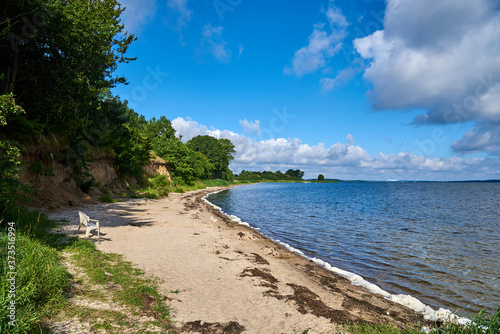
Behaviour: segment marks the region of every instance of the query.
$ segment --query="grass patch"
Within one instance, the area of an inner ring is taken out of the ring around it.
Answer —
[[[361,324],[349,324],[345,326],[348,333],[355,334],[397,334],[404,333],[400,329],[386,325]]]
[[[98,251],[91,242],[69,237],[61,233],[48,233],[58,227],[59,223],[49,219],[44,215],[21,208],[5,211],[0,219],[0,333],[45,333],[44,324],[60,317],[76,317],[81,321],[100,318],[97,322],[93,320],[90,324],[91,330],[112,333],[121,333],[124,326],[138,330],[134,332],[147,332],[147,328],[160,328],[164,333],[169,331],[171,319],[168,306],[164,303],[165,297],[160,294],[157,282],[150,278],[145,277],[144,273],[116,254],[108,254]],[[99,290],[108,291],[110,286],[117,288],[112,290],[111,304],[124,305],[138,314],[145,314],[155,320],[138,324],[129,319],[131,314],[112,311],[95,310],[71,304],[66,298],[71,289],[70,283],[72,279],[66,267],[62,265],[63,251],[72,253],[78,272],[85,272],[87,279],[77,281],[83,285],[83,290],[73,292],[85,298],[106,301]],[[90,288],[89,284],[102,286],[96,291]],[[15,301],[15,311],[11,313],[11,301]],[[16,285],[11,286],[14,276]]]
[[[128,314],[112,310],[98,309],[76,305],[70,305],[65,309],[64,314],[66,317],[79,319],[82,322],[89,324],[90,333],[114,333],[119,334],[123,332],[126,327],[128,333],[148,333],[148,331],[140,327],[157,327],[151,324],[141,324],[136,322],[130,314]]]
[[[463,326],[458,325],[454,324],[446,324],[437,330],[439,334],[496,334],[500,333],[500,308],[492,315],[488,314],[483,310],[477,316],[472,319],[472,322],[467,325]]]
[[[248,181],[235,181],[235,182],[218,179],[214,180],[200,180],[196,181],[191,184],[186,184],[183,182],[173,185],[174,182],[170,182],[165,175],[158,175],[148,178],[145,183],[147,185],[138,192],[132,191],[131,198],[142,198],[144,197],[153,199],[157,199],[168,196],[169,192],[182,193],[201,189],[205,189],[208,187],[227,187],[235,184],[252,183]]]
[[[174,192],[179,193],[185,193],[185,192],[197,190],[206,188],[206,186],[203,182],[199,181],[195,181],[192,185],[184,185],[178,186],[173,189]]]
[[[159,293],[159,288],[156,280],[146,277],[143,271],[133,266],[130,262],[124,261],[120,255],[114,254],[109,254],[98,251],[92,243],[86,240],[79,240],[69,248],[76,265],[82,269],[88,277],[91,283],[102,285],[118,287],[113,292],[113,301],[131,308],[137,311],[152,316],[155,320],[151,323],[167,331],[170,327],[170,311],[168,306],[164,303],[165,297]]]
[[[235,184],[234,182],[225,180],[217,179],[213,179],[215,180],[205,180],[201,181],[205,184],[206,187],[227,187],[232,185]]]
[[[492,315],[486,314],[483,309],[477,316],[472,319],[472,322],[466,325],[461,325],[449,323],[443,324],[439,327],[430,330],[430,333],[443,334],[496,334],[500,333],[500,308]],[[417,328],[413,328],[401,329],[386,325],[360,324],[346,324],[344,327],[347,333],[356,334],[423,334],[428,332],[417,326]]]
[[[7,211],[1,221],[0,234],[0,332],[11,333],[32,333],[38,329],[44,318],[52,314],[66,304],[64,294],[68,288],[69,275],[65,267],[60,265],[61,255],[53,245],[60,241],[60,236],[46,233],[47,229],[57,226],[57,222],[46,219],[48,217],[23,209]],[[15,311],[11,312],[14,307]]]
[[[119,201],[117,200],[112,198],[109,194],[106,194],[98,198],[101,202],[108,203],[115,203]]]

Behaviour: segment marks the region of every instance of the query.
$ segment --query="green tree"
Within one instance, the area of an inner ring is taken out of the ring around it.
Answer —
[[[21,151],[21,147],[17,142],[13,141],[0,139],[0,220],[5,209],[14,204],[17,199],[18,192],[21,187],[21,184],[18,179],[18,169],[20,163],[18,159]],[[0,95],[0,128],[3,128],[7,123],[7,119],[9,116],[19,114],[24,112],[16,103],[13,94],[8,94]]]
[[[195,152],[197,151],[190,150],[189,155],[189,162],[192,168],[194,178],[201,179],[201,180],[210,178],[211,174],[214,170],[214,166],[205,155],[200,152]]]
[[[119,63],[129,62],[135,58],[125,57],[128,47],[135,37],[123,32],[123,26],[119,17],[124,10],[116,0],[43,0],[4,0],[0,6],[0,73],[2,77],[0,84],[0,94],[11,92],[17,96],[19,105],[26,110],[25,119],[42,125],[39,131],[73,134],[95,126],[96,114],[104,112],[102,105],[104,98],[111,88],[120,83],[125,83],[125,78],[113,75]],[[15,120],[10,125],[15,126]]]
[[[297,179],[302,179],[303,175],[304,177],[304,172],[299,170],[299,169],[296,170],[290,169],[284,174],[288,175],[292,178]]]
[[[164,139],[157,137],[152,140],[152,143],[154,152],[156,153],[166,161],[173,180],[174,185],[179,186],[177,185],[191,184],[194,180],[193,170],[189,160],[189,151],[185,144],[182,143],[179,139],[175,137]]]
[[[93,146],[111,145],[116,152],[116,162],[118,166],[136,165],[126,172],[136,172],[139,160],[143,160],[143,150],[130,138],[134,136],[126,128],[126,118],[119,101],[110,95],[110,89],[119,84],[127,82],[125,78],[114,74],[119,64],[129,62],[135,59],[124,56],[135,37],[124,32],[120,17],[123,10],[117,0],[5,0],[0,3],[0,94],[13,93],[17,98],[17,102],[27,113],[11,116],[4,132],[7,138],[24,140],[36,133],[45,134],[55,134],[60,142],[65,144],[65,152],[57,152],[71,169],[74,177],[81,189],[85,191],[92,182],[88,169],[91,158],[89,154]],[[118,139],[109,141],[112,136]],[[120,141],[116,136],[122,136]]]
[[[207,135],[201,136],[201,135],[193,138],[186,143],[187,146],[194,151],[200,152],[205,155],[214,167],[211,178],[214,178],[230,180],[234,178],[233,172],[229,169],[229,164],[234,158],[235,151],[234,146],[228,139],[217,139]]]
[[[158,119],[153,118],[145,123],[142,134],[151,141],[153,151],[167,161],[168,167],[171,174],[174,185],[192,184],[195,179],[208,179],[213,171],[214,166],[208,158],[201,152],[196,151],[192,149],[175,136],[175,130],[172,126],[171,122],[163,116]]]
[[[102,107],[106,111],[99,122],[99,128],[94,131],[94,137],[100,138],[102,142],[98,144],[112,149],[114,154],[114,166],[117,172],[121,175],[129,175],[139,177],[142,175],[142,167],[148,163],[150,159],[150,152],[152,148],[151,140],[143,134],[143,130],[147,123],[144,117],[139,115],[128,107],[125,103],[121,102],[116,96],[105,100]]]
[[[175,136],[175,130],[172,126],[171,121],[166,118],[165,116],[161,116],[159,119],[153,118],[146,123],[143,130],[144,135],[151,140],[155,139],[164,140],[176,137]]]
[[[321,174],[320,173],[317,180],[320,181],[324,181],[325,179],[323,175]]]

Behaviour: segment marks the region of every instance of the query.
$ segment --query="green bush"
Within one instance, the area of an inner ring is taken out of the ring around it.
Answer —
[[[168,195],[171,190],[171,184],[166,175],[159,174],[153,177],[148,178],[146,183],[146,187],[141,191],[145,197],[155,199],[162,197],[168,196]]]
[[[99,198],[100,201],[106,203],[114,203],[118,202],[117,200],[112,198],[111,195],[107,194],[104,195],[100,197]]]

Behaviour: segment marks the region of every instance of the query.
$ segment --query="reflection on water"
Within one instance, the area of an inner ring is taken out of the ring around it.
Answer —
[[[209,200],[227,212],[238,216],[270,237],[283,241],[311,256],[322,259],[339,268],[357,273],[391,293],[401,293],[410,294],[435,308],[443,307],[463,315],[474,315],[485,306],[491,313],[500,306],[500,184],[476,183],[380,183],[262,184],[240,186],[209,196]]]

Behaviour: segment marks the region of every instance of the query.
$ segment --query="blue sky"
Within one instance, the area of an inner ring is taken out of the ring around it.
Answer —
[[[115,88],[114,93],[129,101],[129,106],[147,118],[167,116],[185,141],[201,133],[229,139],[236,145],[237,153],[231,167],[235,173],[245,170],[284,170],[298,168],[306,172],[305,178],[315,178],[321,173],[330,178],[382,180],[390,179],[447,180],[500,178],[500,1],[496,0],[358,0],[354,1],[220,0],[123,0],[125,29],[139,37],[129,50],[129,55],[138,57],[137,61],[119,66],[118,73],[126,76],[131,84]]]

